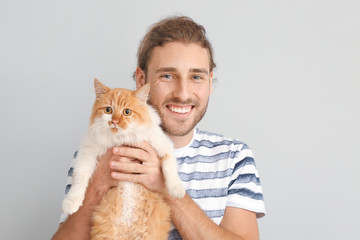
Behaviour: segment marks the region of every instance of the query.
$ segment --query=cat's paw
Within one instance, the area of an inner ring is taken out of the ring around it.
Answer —
[[[66,198],[63,201],[62,206],[62,210],[64,214],[70,215],[74,213],[78,210],[82,203],[82,201],[81,200]]]
[[[180,183],[182,182],[177,182],[179,183],[171,184],[171,186],[168,186],[168,191],[170,195],[176,198],[183,198],[185,194],[185,190],[182,184]]]
[[[177,198],[183,198],[185,194],[185,190],[178,175],[177,170],[177,166],[176,159],[173,157],[169,157],[163,161],[162,166],[163,173],[165,178],[166,186],[170,195]]]

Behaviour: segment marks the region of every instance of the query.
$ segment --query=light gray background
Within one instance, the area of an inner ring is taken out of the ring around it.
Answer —
[[[187,15],[206,27],[215,50],[217,86],[211,98],[208,113],[199,126],[203,129],[218,132],[245,141],[253,150],[262,181],[268,216],[259,220],[261,239],[354,239],[359,236],[360,144],[360,1],[311,1],[307,0],[297,1],[131,1],[110,0],[100,1],[52,1],[44,0],[20,1],[0,0],[0,56],[1,164],[0,231],[1,239],[49,239],[57,228],[69,162],[85,131],[94,97],[92,80],[97,77],[109,86],[132,88],[136,87],[130,77],[136,66],[135,55],[139,41],[150,24],[164,17],[178,13]]]

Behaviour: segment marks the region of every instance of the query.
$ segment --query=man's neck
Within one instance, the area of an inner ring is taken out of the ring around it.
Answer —
[[[177,149],[182,148],[188,145],[191,141],[193,137],[194,131],[194,129],[187,134],[188,135],[180,136],[173,136],[171,135],[169,136],[171,140],[172,140],[174,144],[174,148]]]

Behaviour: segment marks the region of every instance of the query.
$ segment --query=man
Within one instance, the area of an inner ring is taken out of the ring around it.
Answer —
[[[215,67],[211,45],[206,37],[204,28],[186,17],[174,17],[165,19],[154,25],[145,36],[138,49],[138,66],[134,74],[137,88],[149,82],[151,86],[149,102],[158,112],[162,120],[162,129],[173,141],[178,163],[178,172],[187,192],[183,199],[171,198],[167,193],[158,156],[148,143],[144,142],[136,146],[121,146],[110,149],[103,155],[99,157],[99,164],[89,184],[83,205],[78,211],[70,216],[63,216],[61,225],[52,239],[88,239],[91,226],[91,215],[94,208],[110,188],[117,185],[117,181],[128,181],[142,184],[151,191],[161,193],[171,208],[173,222],[176,229],[170,232],[170,239],[259,239],[257,217],[263,216],[265,212],[261,186],[251,151],[246,145],[236,140],[219,135],[200,131],[195,127],[206,112],[209,97],[212,91],[213,68]]]

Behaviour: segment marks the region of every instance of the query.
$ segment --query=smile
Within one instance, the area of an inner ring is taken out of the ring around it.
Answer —
[[[180,114],[185,114],[190,112],[192,108],[192,106],[182,106],[168,105],[168,107],[172,112]]]

